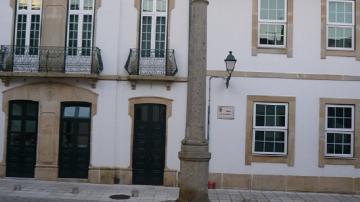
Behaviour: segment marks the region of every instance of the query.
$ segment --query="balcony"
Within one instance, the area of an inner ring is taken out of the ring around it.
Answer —
[[[101,54],[100,48],[77,48],[55,47],[41,47],[19,46],[8,46],[2,45],[0,48],[0,77],[7,86],[8,82],[11,78],[25,78],[29,77],[46,78],[82,78],[95,80],[103,69]]]
[[[134,49],[130,49],[130,51],[125,67],[126,70],[130,76],[140,76],[144,78],[149,77],[164,77],[168,76],[173,77],[178,71],[176,62],[175,57],[174,50],[150,50],[148,49],[144,50]]]

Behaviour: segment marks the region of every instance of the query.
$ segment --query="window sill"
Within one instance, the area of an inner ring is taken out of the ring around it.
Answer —
[[[252,153],[253,156],[266,157],[287,157],[287,154],[270,154],[256,153]]]
[[[279,54],[288,55],[288,48],[280,48],[264,47],[256,47],[253,51],[252,55],[255,56],[258,54]]]
[[[326,56],[333,56],[348,57],[356,57],[356,52],[353,50],[326,50]]]
[[[329,159],[340,160],[356,160],[358,159],[353,157],[349,157],[335,156],[324,156],[325,159]]]

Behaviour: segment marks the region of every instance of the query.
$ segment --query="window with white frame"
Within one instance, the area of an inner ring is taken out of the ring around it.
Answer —
[[[166,46],[167,28],[167,0],[142,0],[141,25],[141,37],[140,42],[141,57],[153,57],[160,58],[164,57],[165,53]]]
[[[253,135],[253,153],[257,154],[287,155],[287,145],[288,123],[288,103],[268,103],[254,102]]]
[[[354,50],[354,41],[355,19],[355,2],[351,0],[327,0],[327,49],[332,50]]]
[[[258,47],[279,48],[286,48],[286,44],[287,32],[286,30],[287,26],[287,0],[259,0],[258,23]]]
[[[353,147],[354,125],[354,106],[350,105],[326,105],[326,111],[325,134],[325,155],[328,156],[349,157],[353,157]]]
[[[94,12],[95,0],[69,0],[68,16],[68,20],[67,27],[68,25],[67,38],[67,55],[71,56],[75,56],[79,55],[84,56],[90,56],[92,48],[93,40],[93,32]]]
[[[15,47],[16,45],[15,54],[18,55],[38,55],[38,53],[40,42],[41,18],[41,14],[42,2],[41,0],[17,0],[17,10],[15,32]]]

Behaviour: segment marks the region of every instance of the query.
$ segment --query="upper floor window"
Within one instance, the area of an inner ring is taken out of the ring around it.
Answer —
[[[41,0],[18,0],[17,3],[17,10],[15,32],[15,43],[14,41],[16,47],[15,52],[16,55],[38,55],[39,48],[40,42],[41,18],[41,14],[42,2]]]
[[[254,103],[253,128],[253,153],[266,154],[287,155],[287,147],[288,119],[288,103],[258,103]]]
[[[330,50],[350,50],[350,51],[354,50],[355,45],[354,44],[355,19],[355,2],[350,0],[327,0],[327,49]]]
[[[287,0],[258,0],[259,5],[258,9],[258,46],[261,47],[282,48],[286,48],[287,28]]]
[[[67,55],[71,56],[75,56],[79,55],[84,56],[89,56],[91,55],[93,40],[93,34],[94,12],[95,0],[69,0],[68,17],[67,30],[68,28],[67,35],[67,51],[68,51]]]
[[[354,125],[354,106],[350,105],[326,105],[326,111],[325,134],[325,156],[353,157],[353,147]]]
[[[167,0],[142,0],[141,24],[141,37],[140,42],[141,57],[150,57],[163,58],[165,55],[167,32]]]

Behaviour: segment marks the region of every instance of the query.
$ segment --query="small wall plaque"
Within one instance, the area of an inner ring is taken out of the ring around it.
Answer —
[[[218,106],[217,114],[217,118],[219,119],[234,120],[234,113],[235,109],[234,106]]]

